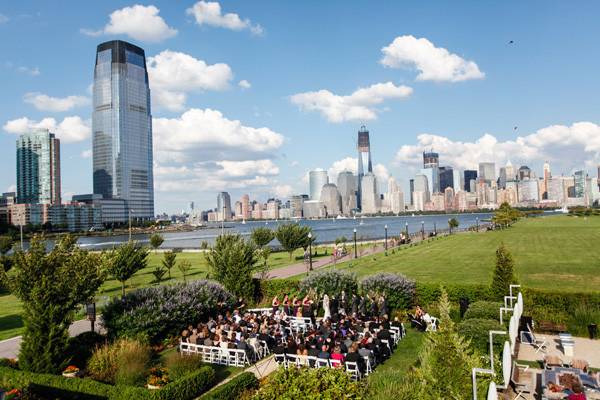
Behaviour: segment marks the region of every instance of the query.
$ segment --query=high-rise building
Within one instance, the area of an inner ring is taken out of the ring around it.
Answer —
[[[436,193],[441,192],[440,183],[439,158],[439,154],[430,150],[429,152],[423,152],[423,169],[420,171],[424,174],[428,176],[429,188],[430,193]]]
[[[379,203],[380,199],[378,194],[376,178],[373,173],[366,173],[362,178],[361,196],[362,200],[362,205],[361,212],[364,214],[376,214],[379,210]]]
[[[527,166],[524,165],[520,167],[518,171],[518,178],[519,180],[523,180],[526,178],[531,178],[531,169]]]
[[[542,199],[548,199],[548,189],[549,181],[551,178],[551,172],[549,163],[546,161],[543,166],[543,174],[544,172],[543,181],[543,189],[541,193],[542,193]]]
[[[492,181],[496,181],[496,177],[495,164],[494,162],[480,162],[479,165],[479,178],[484,180],[488,184],[492,182]]]
[[[475,170],[465,170],[464,173],[464,191],[468,192],[472,192],[475,191],[470,189],[471,181],[477,179],[477,171]]]
[[[501,189],[505,189],[507,180],[506,167],[500,167],[499,172],[498,183],[498,187]]]
[[[413,197],[413,193],[415,189],[414,188],[414,179],[410,179],[409,181],[409,185],[410,201],[410,205],[414,205]]]
[[[249,219],[251,216],[251,212],[249,196],[248,194],[244,194],[241,198],[241,215],[243,220]]]
[[[583,198],[585,194],[585,181],[586,175],[584,170],[579,170],[574,172],[574,176],[575,184],[574,182],[575,194],[574,198],[575,197],[579,198]]]
[[[290,201],[291,217],[295,218],[299,218],[303,216],[303,204],[305,200],[309,200],[307,195],[294,195],[290,197]]]
[[[329,182],[327,171],[320,169],[316,169],[309,172],[309,180],[310,200],[319,200],[321,192],[322,187]]]
[[[518,182],[518,199],[520,203],[537,203],[539,200],[539,190],[538,183],[536,179],[532,179],[526,176],[524,179]]]
[[[231,207],[231,200],[230,196],[228,192],[220,192],[217,196],[217,221],[226,221],[230,220],[233,211]]]
[[[95,194],[101,194],[105,198],[116,198],[125,199],[129,214],[134,218],[149,219],[154,217],[153,149],[152,138],[152,121],[150,91],[144,50],[132,44],[118,40],[98,44],[94,72],[92,125],[93,137],[93,186]]]
[[[365,174],[373,173],[371,156],[369,132],[363,124],[358,132],[358,143],[357,141],[358,158],[357,191],[357,208],[362,210],[362,179]]]
[[[423,199],[424,204],[429,201],[431,192],[429,190],[429,185],[427,176],[423,174],[417,174],[414,179],[414,188],[413,193],[422,193]],[[414,194],[413,195],[414,200]]]
[[[388,186],[386,198],[389,200],[389,209],[392,213],[397,214],[405,211],[404,196],[401,189],[393,176],[388,179]]]
[[[61,204],[60,149],[60,140],[47,130],[39,130],[34,132],[21,135],[16,141],[17,155],[17,203],[40,204]]]
[[[356,180],[356,176],[350,171],[343,171],[338,174],[337,181],[337,187],[339,192],[341,196],[342,206],[342,214],[349,215],[353,209],[357,208],[356,193],[357,187]]]
[[[446,188],[450,187],[451,188],[455,187],[454,186],[454,172],[452,167],[447,166],[445,167],[440,167],[439,169],[440,191],[440,192],[444,193]]]
[[[455,193],[459,192],[460,191],[464,191],[464,182],[463,171],[459,169],[454,168],[453,171],[453,189]]]
[[[340,215],[342,203],[341,202],[341,197],[335,184],[330,183],[323,185],[321,193],[320,198],[324,205],[325,205],[327,216],[336,216]]]

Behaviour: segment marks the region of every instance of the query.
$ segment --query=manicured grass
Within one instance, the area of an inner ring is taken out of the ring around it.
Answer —
[[[528,287],[558,291],[567,291],[588,292],[600,290],[600,223],[600,217],[579,218],[564,216],[547,216],[535,218],[523,219],[510,228],[502,231],[457,234],[449,237],[443,237],[411,247],[404,247],[392,253],[369,256],[341,264],[336,267],[355,272],[359,277],[379,272],[398,272],[423,282],[446,283],[479,284],[490,282],[495,264],[495,250],[502,241],[514,256],[516,271],[521,283]]]
[[[0,340],[16,336],[22,334],[23,324],[20,316],[21,308],[19,301],[13,296],[4,292],[0,292]],[[156,266],[160,265],[163,258],[163,252],[150,252],[148,259],[148,266],[135,274],[125,285],[127,291],[154,285],[154,277],[152,273]],[[187,280],[195,280],[207,278],[208,268],[203,252],[183,252],[177,254],[177,261],[185,259],[191,261],[192,267],[187,276]],[[294,252],[291,261],[288,254],[283,252],[271,253],[269,260],[269,268],[277,268],[292,264],[303,262],[303,249]],[[121,289],[121,283],[113,279],[108,279],[99,290],[96,297],[98,306],[102,306],[110,297],[120,295]],[[176,266],[171,271],[171,279],[162,283],[166,284],[183,280],[183,275]],[[318,259],[324,255],[324,250],[319,248],[318,256],[312,259]],[[331,248],[327,253],[331,256]]]

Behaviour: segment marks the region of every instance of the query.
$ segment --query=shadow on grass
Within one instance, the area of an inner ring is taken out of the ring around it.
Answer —
[[[8,315],[0,317],[0,331],[22,328],[24,326],[23,321],[20,315],[14,314],[10,314],[12,315]]]

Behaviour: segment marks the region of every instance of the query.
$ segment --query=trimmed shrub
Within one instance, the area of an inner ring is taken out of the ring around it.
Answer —
[[[372,292],[385,295],[390,307],[394,309],[407,309],[413,306],[415,293],[415,281],[408,278],[401,274],[387,273],[381,273],[369,276],[361,281],[361,288],[363,292]]]
[[[151,350],[148,346],[136,341],[127,339],[122,339],[114,343],[105,345],[96,349],[89,361],[87,371],[95,379],[102,382],[134,386],[140,386],[144,385],[146,371],[150,362],[151,354]]]
[[[204,280],[200,280],[192,282],[145,288],[130,292],[122,299],[114,299],[103,309],[103,321],[110,337],[147,337],[151,343],[156,343],[171,335],[175,335],[191,323],[196,323],[225,310],[233,304],[235,298],[219,284]]]
[[[213,385],[215,378],[215,374],[213,368],[209,366],[205,366],[194,372],[193,372],[178,380],[170,383],[154,393],[151,399],[162,400],[190,400],[196,398],[207,390]]]
[[[303,399],[310,399],[314,398],[327,399],[338,399],[357,400],[362,398],[363,390],[361,383],[352,381],[349,375],[342,370],[329,368],[309,369],[298,369],[294,368],[288,369],[281,368],[268,377],[267,381],[260,388],[253,398],[255,400]]]
[[[164,366],[168,369],[169,377],[172,381],[176,381],[185,376],[199,369],[202,365],[202,355],[188,355],[184,356],[177,352],[171,352],[165,357]]]
[[[326,294],[330,296],[340,296],[341,292],[345,291],[346,296],[350,296],[358,291],[357,279],[355,274],[337,270],[328,270],[326,271],[322,271],[314,272],[305,278],[300,283],[300,289],[305,292],[312,290],[316,291],[319,296]]]
[[[471,341],[471,347],[483,354],[489,354],[489,330],[505,330],[500,323],[496,320],[481,318],[473,318],[471,319],[467,319],[458,324],[458,333]],[[508,336],[496,335],[493,337],[495,353],[501,350],[504,342]]]
[[[249,390],[258,388],[259,382],[255,375],[250,372],[243,372],[235,377],[225,384],[221,385],[205,394],[201,398],[201,400],[235,400],[239,398],[242,393]]]
[[[262,298],[261,303],[264,302],[270,304],[273,297],[278,296],[285,294],[295,295],[300,293],[299,281],[290,279],[274,279],[270,280],[260,280],[260,298]]]
[[[499,312],[500,308],[504,304],[500,302],[486,301],[477,301],[471,304],[470,304],[464,316],[464,319],[486,319],[499,321]]]

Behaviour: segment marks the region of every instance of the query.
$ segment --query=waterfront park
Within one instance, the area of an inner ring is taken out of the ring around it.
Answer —
[[[0,298],[0,353],[10,358],[0,359],[0,388],[11,389],[24,398],[60,399],[280,399],[499,398],[558,398],[564,388],[583,392],[592,399],[599,394],[600,344],[596,327],[600,320],[600,254],[596,245],[600,239],[600,216],[573,212],[566,215],[527,214],[502,206],[489,221],[474,226],[441,226],[434,230],[391,233],[381,240],[355,241],[352,230],[332,243],[323,243],[306,225],[281,223],[277,229],[259,228],[247,238],[228,231],[205,249],[194,251],[162,250],[160,234],[146,245],[130,241],[111,250],[87,252],[77,247],[73,238],[65,237],[49,252],[40,240],[33,239],[27,252],[15,249],[4,254]]]

